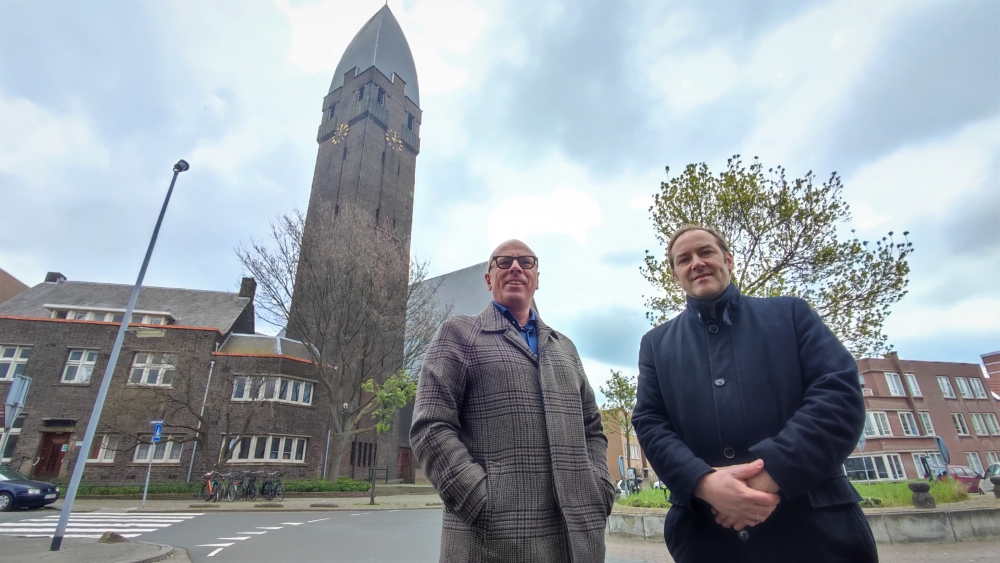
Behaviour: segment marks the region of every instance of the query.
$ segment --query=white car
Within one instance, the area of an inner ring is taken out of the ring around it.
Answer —
[[[980,490],[983,494],[993,492],[994,486],[989,477],[991,477],[1000,475],[1000,464],[992,464],[987,468],[983,477],[980,483]]]

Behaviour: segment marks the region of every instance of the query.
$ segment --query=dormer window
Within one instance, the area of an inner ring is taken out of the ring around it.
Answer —
[[[379,105],[384,105],[385,99],[385,93],[384,89],[380,88],[378,90],[377,97],[377,101]]]

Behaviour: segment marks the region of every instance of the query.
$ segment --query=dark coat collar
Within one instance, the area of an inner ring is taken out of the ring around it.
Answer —
[[[722,319],[722,321],[728,325],[732,326],[731,314],[738,310],[742,302],[743,297],[739,290],[734,282],[730,282],[723,294],[715,303],[716,317]],[[699,321],[703,323],[711,319],[708,307],[709,302],[698,299],[688,295],[687,298],[687,308],[696,315]]]
[[[509,320],[505,318],[498,308],[491,302],[479,315],[482,332],[506,332],[508,329],[512,331],[512,339],[519,343],[523,344],[523,340],[516,332]],[[558,338],[558,334],[541,319],[540,315],[535,311],[536,328],[540,351],[543,343],[550,337]],[[527,344],[524,344],[524,348],[527,349]]]

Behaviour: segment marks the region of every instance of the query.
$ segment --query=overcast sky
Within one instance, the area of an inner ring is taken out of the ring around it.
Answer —
[[[423,114],[416,180],[412,252],[431,261],[432,276],[481,262],[499,241],[521,237],[541,256],[540,312],[547,322],[576,341],[596,390],[612,367],[634,374],[640,335],[648,329],[642,297],[656,292],[638,273],[645,249],[660,253],[647,209],[660,182],[689,163],[705,162],[717,172],[734,153],[786,167],[790,176],[841,174],[857,232],[866,240],[908,230],[915,249],[908,295],[894,307],[885,329],[902,358],[980,363],[980,354],[1000,349],[1000,1],[677,2],[474,0],[389,0],[416,58]],[[275,215],[307,206],[323,99],[340,56],[354,34],[383,4],[382,0],[215,2],[133,1],[91,3],[0,0],[0,267],[32,286],[53,270],[75,280],[133,284],[176,159],[186,158],[192,169],[180,177],[146,280],[147,285],[236,291],[242,272],[232,249],[242,241],[264,237]]]

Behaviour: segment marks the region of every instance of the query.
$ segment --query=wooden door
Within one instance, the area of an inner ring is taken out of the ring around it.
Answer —
[[[407,448],[399,448],[399,456],[398,477],[403,481],[408,483],[413,481],[411,457],[411,449]]]
[[[45,433],[39,453],[39,460],[35,467],[34,473],[33,477],[37,479],[51,479],[59,476],[60,471],[63,459],[67,450],[71,434],[69,433]]]

